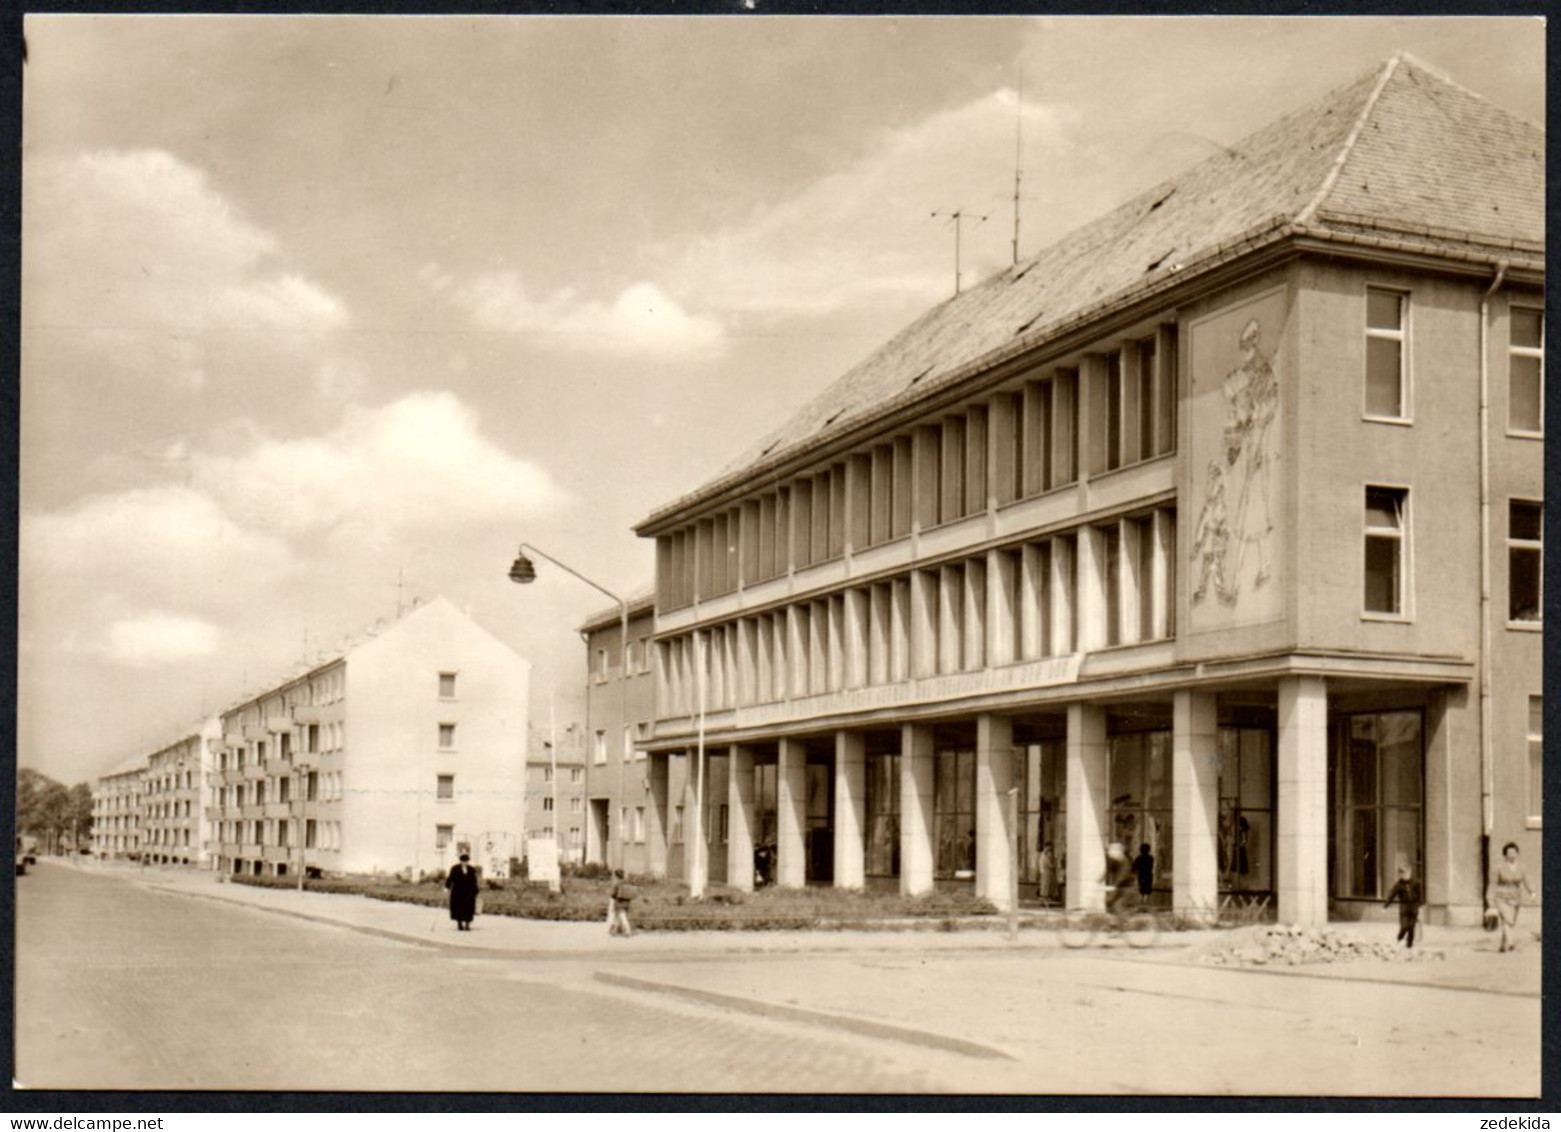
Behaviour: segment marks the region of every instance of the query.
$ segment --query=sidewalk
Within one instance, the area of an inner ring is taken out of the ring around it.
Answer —
[[[990,928],[955,931],[642,932],[629,939],[608,938],[605,923],[566,923],[497,916],[479,916],[470,932],[458,932],[444,909],[349,896],[221,883],[211,872],[88,861],[73,866],[161,891],[251,907],[433,948],[484,956],[618,960],[669,960],[705,956],[877,953],[1052,953],[1060,948],[1054,932],[1027,928],[1009,941],[999,921]],[[1541,989],[1541,945],[1531,937],[1539,926],[1539,909],[1525,909],[1519,951],[1503,955],[1495,952],[1495,937],[1476,928],[1429,927],[1423,948],[1443,958],[1404,962],[1369,958],[1297,966],[1211,967],[1204,956],[1240,943],[1252,930],[1162,934],[1153,949],[1135,951],[1116,940],[1077,954],[1129,962],[1338,980],[1403,984],[1538,997]],[[1342,934],[1391,941],[1397,924],[1336,922],[1329,927]]]

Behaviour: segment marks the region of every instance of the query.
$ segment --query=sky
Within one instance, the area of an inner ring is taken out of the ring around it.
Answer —
[[[654,547],[631,529],[654,510],[698,486],[954,286],[954,231],[944,213],[964,210],[960,267],[967,285],[1011,263],[1017,155],[1021,259],[1119,202],[1406,50],[1514,114],[1544,124],[1544,25],[1532,18],[252,17],[31,15],[25,20],[17,761],[71,784],[175,740],[200,718],[265,689],[418,598],[443,594],[533,663],[533,716],[577,717],[586,670],[577,624],[611,602],[539,558],[537,583],[517,588],[505,576],[522,539],[621,596],[649,589]]]

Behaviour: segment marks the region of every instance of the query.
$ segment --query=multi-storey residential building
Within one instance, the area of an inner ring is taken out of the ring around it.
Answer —
[[[655,733],[648,747],[647,861],[664,861],[676,786],[704,763],[705,802],[725,803],[727,882],[751,884],[754,844],[774,835],[780,884],[889,885],[908,893],[962,884],[1006,907],[1011,886],[1061,887],[1069,905],[1096,905],[1106,842],[1150,847],[1162,897],[1194,915],[1234,896],[1270,897],[1286,923],[1371,915],[1405,864],[1423,877],[1433,918],[1478,920],[1487,858],[1510,839],[1540,868],[1544,133],[1404,56],[1102,216],[1031,259],[934,308],[812,401],[732,471],[654,512],[636,530],[657,542]]]
[[[92,843],[94,855],[104,859],[125,859],[137,857],[141,850],[141,798],[148,759],[144,756],[136,756],[118,765],[98,779],[94,785]]]
[[[653,646],[655,596],[649,592],[632,596],[627,602],[628,625],[626,649],[624,644],[623,611],[617,607],[595,614],[579,627],[587,649],[586,724],[587,819],[585,829],[585,860],[624,868],[631,872],[662,872],[668,867],[664,857],[652,858],[652,849],[665,843],[659,834],[648,831],[649,799],[644,743],[650,738],[654,706]]]
[[[140,762],[143,769],[141,798],[140,833],[142,853],[150,863],[206,866],[210,862],[211,840],[209,806],[221,734],[221,721],[215,718],[203,722],[196,730],[159,749]]]
[[[335,873],[397,872],[417,875],[446,868],[464,851],[492,874],[504,875],[511,857],[519,855],[524,817],[528,663],[443,598],[434,598],[327,661],[222,713],[213,821],[217,831],[217,868],[258,875],[286,875],[299,869]]]
[[[586,818],[586,772],[584,728],[576,722],[557,729],[557,750],[553,751],[554,731],[533,726],[526,766],[526,807],[525,836],[528,841],[534,838],[557,839],[559,861],[578,862],[584,861]]]

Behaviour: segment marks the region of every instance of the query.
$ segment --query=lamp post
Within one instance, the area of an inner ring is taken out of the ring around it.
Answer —
[[[298,815],[297,824],[297,836],[299,859],[296,890],[301,893],[304,888],[304,881],[306,870],[306,801],[307,773],[311,768],[305,764],[294,762],[295,792],[297,796]]]
[[[544,559],[613,600],[619,606],[621,631],[620,648],[621,724],[625,736],[629,735],[628,668],[628,606],[623,598],[553,557],[526,543],[521,543],[516,557],[509,571],[509,579],[518,584],[529,584],[537,579],[535,567],[528,553]],[[611,805],[609,805],[608,819],[607,864],[612,867],[618,854],[615,847],[624,834],[620,828],[617,838],[612,837]],[[624,807],[625,758],[628,752],[620,750],[616,795],[620,809]],[[555,844],[559,843],[559,832],[562,816],[556,810],[555,802],[554,824]],[[589,682],[589,655],[587,661],[587,681]]]

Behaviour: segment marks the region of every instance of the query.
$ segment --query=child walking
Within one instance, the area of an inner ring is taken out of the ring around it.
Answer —
[[[1403,864],[1398,867],[1398,879],[1383,907],[1389,907],[1395,900],[1400,903],[1399,915],[1400,927],[1397,939],[1405,941],[1406,948],[1413,948],[1418,922],[1418,916],[1422,901],[1422,889],[1419,881],[1413,878],[1411,865]]]

